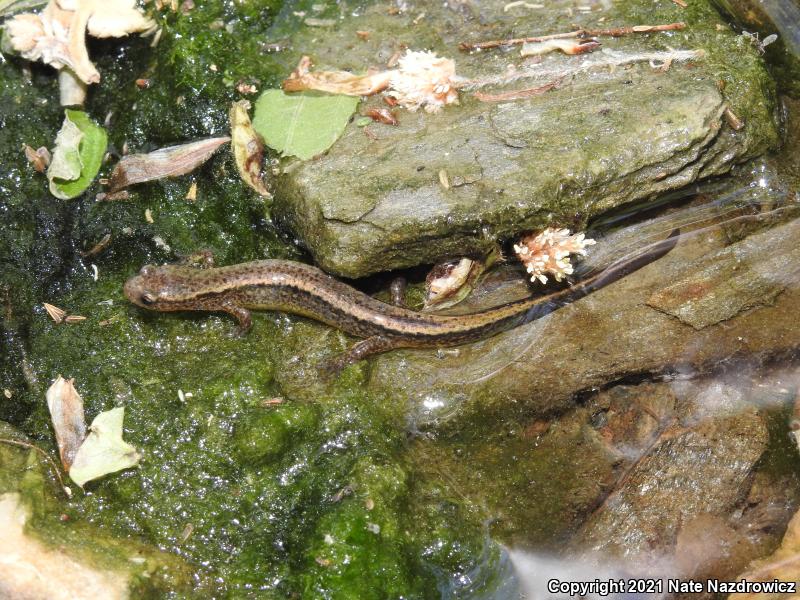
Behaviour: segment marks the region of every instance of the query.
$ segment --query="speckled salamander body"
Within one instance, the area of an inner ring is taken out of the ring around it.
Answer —
[[[615,263],[596,275],[561,291],[544,296],[525,299],[473,314],[449,316],[417,312],[379,301],[328,275],[316,267],[301,263],[279,260],[262,260],[215,268],[200,268],[183,265],[147,266],[125,283],[124,292],[129,301],[143,308],[160,311],[220,311],[235,316],[244,332],[251,328],[250,310],[267,310],[291,313],[317,320],[357,337],[365,338],[337,361],[337,369],[372,354],[402,347],[443,347],[459,345],[488,337],[539,318],[617,280],[666,254],[677,243],[677,230],[672,235],[633,258]]]

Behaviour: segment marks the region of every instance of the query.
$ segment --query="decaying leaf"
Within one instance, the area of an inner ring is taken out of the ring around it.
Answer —
[[[169,177],[175,177],[189,173],[208,160],[221,145],[231,140],[228,136],[204,139],[179,145],[162,148],[147,154],[131,154],[124,156],[116,166],[110,178],[110,190],[112,194],[131,185]]]
[[[79,148],[80,143],[83,138],[83,133],[71,119],[66,116],[63,124],[57,135],[55,142],[55,148],[50,166],[48,170],[48,176],[51,180],[56,179],[68,181],[77,179],[80,175],[82,164],[80,159]]]
[[[10,48],[19,53],[27,60],[39,60],[58,69],[66,67],[73,71],[84,84],[98,83],[100,79],[99,73],[89,58],[86,45],[86,32],[95,37],[120,37],[135,32],[153,30],[156,24],[137,8],[135,0],[51,0],[41,13],[25,13],[9,19],[7,26]]]
[[[357,97],[338,95],[285,94],[282,90],[272,89],[264,92],[257,101],[252,125],[255,130],[271,148],[286,155],[295,156],[303,160],[308,160],[320,154],[329,148],[343,132],[359,101]]]
[[[124,415],[124,407],[119,407],[99,413],[90,426],[90,432],[76,453],[69,472],[70,478],[81,487],[87,482],[104,476],[110,473],[136,466],[141,458],[137,450],[122,439],[122,430]]]
[[[272,198],[262,178],[262,170],[264,145],[262,139],[253,128],[248,112],[250,108],[250,102],[246,100],[233,103],[230,113],[232,149],[239,174],[245,183],[259,194],[267,198]]]
[[[461,302],[469,295],[478,279],[499,257],[499,251],[496,249],[487,256],[485,260],[479,260],[468,258],[463,258],[444,262],[437,265],[430,271],[426,279],[426,294],[423,310],[441,309],[453,306]]]
[[[76,197],[89,187],[99,171],[107,145],[107,135],[104,129],[92,121],[84,112],[67,109],[62,127],[57,135],[52,160],[47,171],[47,177],[50,182],[50,193],[61,199],[70,199]]]
[[[75,390],[72,379],[66,380],[59,376],[46,392],[46,398],[51,417],[62,464],[65,470],[69,471],[78,450],[86,437],[86,428],[82,398]]]

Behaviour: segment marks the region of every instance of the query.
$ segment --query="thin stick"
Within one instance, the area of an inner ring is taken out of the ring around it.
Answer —
[[[57,465],[53,459],[42,449],[32,444],[18,440],[4,438],[0,438],[0,443],[8,444],[35,450],[43,456],[50,465],[67,497],[72,495],[66,491],[70,488],[65,485]]]
[[[473,93],[473,96],[480,101],[489,103],[494,102],[502,102],[530,98],[544,93],[555,88],[561,83],[561,79],[548,83],[538,87],[519,90],[513,90],[497,94],[490,94],[479,92]]]
[[[463,51],[494,48],[502,46],[517,45],[540,42],[556,39],[561,39],[604,36],[617,37],[634,33],[644,33],[662,31],[680,30],[686,27],[685,23],[681,22],[651,26],[645,25],[604,29],[580,29],[570,32],[540,36],[507,39],[473,43],[463,41],[458,47]]]

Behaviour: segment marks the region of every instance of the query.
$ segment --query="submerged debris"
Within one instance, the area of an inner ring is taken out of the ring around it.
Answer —
[[[106,233],[99,242],[86,251],[79,251],[78,253],[84,258],[91,258],[98,255],[104,251],[111,243],[112,237],[111,233]]]
[[[54,322],[58,324],[62,323],[67,313],[62,309],[58,307],[48,303],[43,303],[43,306],[47,312]]]
[[[593,51],[602,45],[594,38],[590,39],[555,39],[539,42],[529,42],[524,44],[519,54],[523,57],[539,55],[545,54],[556,51],[560,51],[565,54],[572,55],[582,54]]]
[[[91,185],[99,171],[107,145],[107,135],[104,129],[91,120],[85,112],[67,109],[65,113],[65,118],[61,128],[57,135],[51,161],[47,171],[50,192],[59,199],[71,199],[80,195]]]
[[[312,65],[310,57],[303,56],[298,65],[288,78],[282,82],[282,89],[287,92],[295,92],[313,90],[355,96],[367,96],[383,91],[388,87],[391,73],[387,71],[358,76],[344,71],[323,71],[309,72]]]
[[[538,280],[542,283],[548,283],[547,274],[552,275],[556,281],[561,281],[565,276],[573,273],[573,267],[570,261],[570,255],[574,254],[585,256],[587,246],[595,244],[595,240],[586,238],[584,233],[572,235],[569,229],[562,229],[548,228],[541,232],[523,237],[518,244],[514,244],[514,251],[530,275],[532,283]]]
[[[394,126],[398,125],[398,120],[394,111],[384,107],[376,107],[368,110],[365,115],[374,121],[380,123]]]
[[[468,296],[483,273],[500,258],[499,249],[494,249],[485,259],[463,258],[442,262],[433,267],[427,276],[425,285],[426,291],[423,310],[442,309],[458,304]]]
[[[458,85],[461,80],[455,73],[455,62],[450,59],[438,57],[434,52],[417,52],[409,50],[399,61],[399,69],[392,74],[387,95],[396,99],[400,105],[414,111],[422,107],[428,112],[434,113],[439,111],[441,107],[449,104],[458,103]]]

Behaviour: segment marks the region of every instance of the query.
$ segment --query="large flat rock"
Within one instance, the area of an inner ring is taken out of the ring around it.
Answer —
[[[288,164],[278,186],[274,215],[286,223],[324,269],[349,278],[486,250],[495,240],[552,224],[580,228],[593,214],[683,186],[699,178],[724,172],[734,163],[764,151],[778,140],[772,116],[772,86],[755,47],[735,34],[703,0],[684,10],[673,4],[632,0],[623,6],[596,4],[589,13],[573,14],[571,3],[555,2],[542,9],[504,8],[506,2],[411,4],[401,14],[390,14],[390,4],[376,3],[352,16],[349,12],[330,28],[309,27],[293,40],[293,50],[284,55],[287,70],[301,54],[310,54],[317,67],[364,71],[368,66],[382,67],[404,44],[413,49],[431,49],[456,60],[458,74],[471,80],[502,79],[513,64],[515,79],[481,89],[492,93],[536,87],[559,80],[558,88],[525,100],[486,103],[462,89],[460,106],[448,106],[438,114],[399,112],[399,126],[369,125],[369,135],[354,122],[326,154],[308,162]],[[524,59],[513,49],[465,53],[458,50],[459,42],[570,31],[574,24],[596,28],[677,22],[687,23],[685,30],[601,39],[603,50],[580,56],[557,54]],[[675,61],[666,72],[643,57],[668,50],[702,52],[702,56],[688,62]],[[735,131],[723,114],[729,108],[745,125]],[[440,172],[445,170],[450,188],[440,183]],[[356,30],[370,32],[366,42],[356,35]]]

